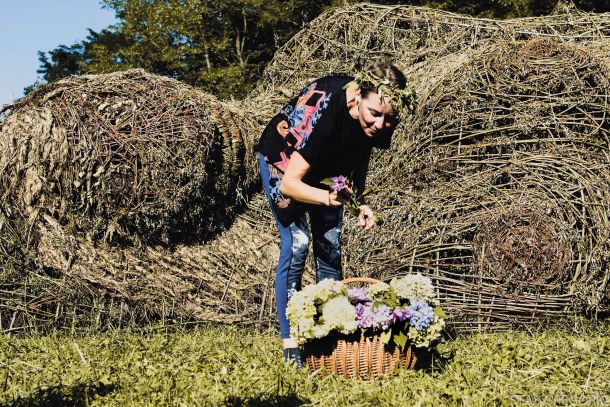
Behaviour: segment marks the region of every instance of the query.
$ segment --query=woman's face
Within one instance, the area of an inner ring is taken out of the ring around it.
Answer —
[[[398,123],[398,119],[388,97],[381,98],[377,92],[369,92],[366,96],[361,98],[359,109],[359,121],[362,128],[367,136],[373,138],[377,137],[386,132],[392,132]]]

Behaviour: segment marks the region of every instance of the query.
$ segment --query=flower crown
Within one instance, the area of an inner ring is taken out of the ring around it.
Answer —
[[[389,98],[394,108],[399,114],[405,110],[413,114],[416,106],[416,94],[414,88],[408,83],[404,89],[401,89],[396,86],[393,86],[387,78],[380,78],[368,70],[366,70],[356,74],[354,80],[345,85],[344,89],[355,83],[361,88],[373,88],[377,89],[377,93],[382,99],[385,95]]]

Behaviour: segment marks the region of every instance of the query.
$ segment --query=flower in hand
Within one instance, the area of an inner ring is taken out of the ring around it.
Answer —
[[[350,180],[346,177],[341,175],[340,176],[330,177],[325,179],[320,182],[329,187],[329,205],[334,207],[344,205],[350,208],[353,198]]]
[[[332,191],[336,192],[340,192],[348,188],[348,181],[347,177],[340,175],[341,176],[331,177],[331,183],[332,181],[331,187],[330,185]]]

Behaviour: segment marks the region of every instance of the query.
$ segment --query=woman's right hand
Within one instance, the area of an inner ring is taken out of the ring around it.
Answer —
[[[342,205],[343,205],[341,201],[338,200],[338,192],[334,191],[329,191],[329,195],[328,206],[331,207],[339,207]]]

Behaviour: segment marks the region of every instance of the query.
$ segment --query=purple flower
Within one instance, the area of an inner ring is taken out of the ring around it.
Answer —
[[[367,295],[368,287],[364,286],[365,287],[360,287],[348,288],[347,292],[348,298],[352,301],[365,302],[367,299]]]
[[[433,320],[434,314],[433,308],[425,302],[416,300],[411,303],[411,305],[406,309],[409,313],[410,324],[418,330],[422,330],[430,326]]]
[[[374,311],[373,321],[374,323],[374,329],[379,330],[377,329],[385,330],[389,328],[395,321],[393,310],[394,309],[384,304],[377,306]]]
[[[332,191],[339,192],[347,188],[348,186],[348,179],[344,176],[340,176],[332,177],[331,179],[332,183],[331,188]]]
[[[371,301],[356,304],[356,308],[357,320],[360,328],[364,329],[371,328],[376,331],[381,330],[385,330],[395,323],[396,319],[393,309],[384,304],[379,305],[373,309],[373,303]]]
[[[396,309],[393,311],[394,321],[395,322],[397,321],[402,322],[410,318],[410,313],[408,309]]]
[[[364,303],[358,303],[356,306],[356,318],[358,322],[359,327],[363,329],[372,328],[374,323],[374,315],[372,309],[372,302],[366,302]]]

